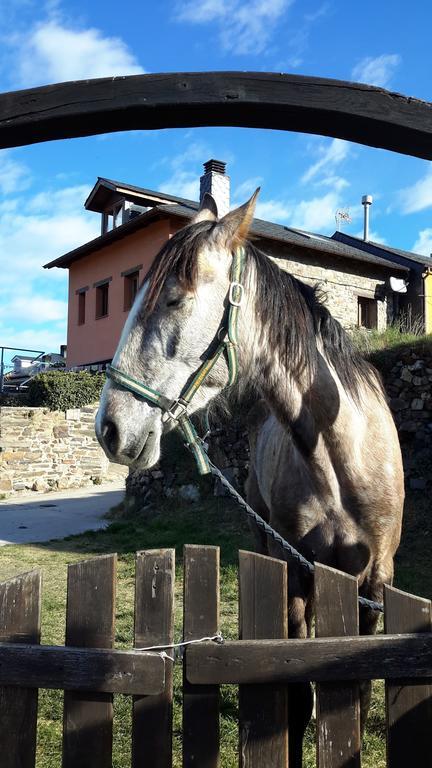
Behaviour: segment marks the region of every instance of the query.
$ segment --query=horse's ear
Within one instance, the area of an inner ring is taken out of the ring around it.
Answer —
[[[215,235],[223,237],[227,245],[231,247],[240,245],[247,237],[254,216],[257,198],[260,191],[258,187],[248,202],[225,215],[219,222],[215,231]]]
[[[200,205],[200,207],[198,211],[192,219],[191,223],[195,224],[201,221],[217,221],[218,217],[218,211],[216,202],[211,194],[205,193]]]

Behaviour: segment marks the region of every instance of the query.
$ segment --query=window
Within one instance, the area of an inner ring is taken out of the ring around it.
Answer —
[[[85,324],[86,298],[86,294],[84,290],[78,291],[78,325],[82,325]]]
[[[358,299],[358,326],[364,328],[373,329],[378,327],[377,318],[377,300],[370,298],[359,296]]]
[[[124,223],[124,215],[125,205],[124,201],[122,201],[111,208],[102,213],[101,226],[101,234],[104,234],[120,226]]]
[[[96,319],[104,317],[108,315],[109,303],[109,282],[105,282],[101,284],[96,286]]]
[[[131,308],[138,291],[139,285],[139,271],[137,270],[124,275],[124,312]]]

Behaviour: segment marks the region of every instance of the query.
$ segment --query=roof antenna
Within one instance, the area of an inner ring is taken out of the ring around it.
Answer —
[[[353,221],[350,216],[349,208],[344,209],[338,209],[335,214],[335,218],[337,229],[339,232],[341,229],[342,222],[349,224]]]

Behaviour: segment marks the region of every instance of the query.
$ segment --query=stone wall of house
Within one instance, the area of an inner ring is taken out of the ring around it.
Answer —
[[[391,272],[372,264],[343,260],[328,255],[296,249],[292,247],[283,249],[279,243],[271,247],[267,241],[264,249],[276,262],[279,266],[310,285],[318,285],[322,288],[326,304],[334,317],[346,328],[352,328],[358,325],[358,296],[377,300],[377,316],[378,330],[384,330],[391,321],[393,309],[392,293],[389,288],[388,279]]]
[[[398,431],[402,449],[407,486],[415,490],[422,490],[431,485],[432,455],[432,345],[416,345],[401,352],[389,353],[387,363],[382,373],[391,408]]]
[[[126,475],[126,470],[110,463],[98,443],[95,435],[94,422],[96,408],[91,406],[78,409],[71,409],[64,412],[56,411],[52,412],[44,408],[0,407],[0,493],[8,496],[31,491],[47,491],[57,489],[65,489],[100,483]]]

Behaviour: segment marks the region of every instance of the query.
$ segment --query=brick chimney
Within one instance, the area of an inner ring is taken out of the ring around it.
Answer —
[[[230,178],[225,174],[226,163],[215,159],[211,159],[204,164],[204,173],[200,179],[200,203],[206,193],[211,194],[215,200],[218,208],[219,218],[229,212],[230,204]]]

